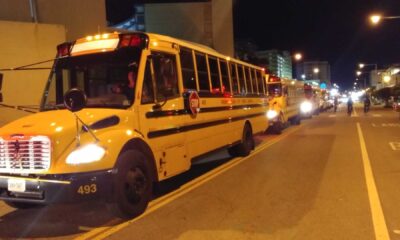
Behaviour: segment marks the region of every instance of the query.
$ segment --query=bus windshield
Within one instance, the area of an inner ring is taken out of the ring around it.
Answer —
[[[62,58],[55,61],[55,65],[45,90],[41,108],[42,111],[63,108],[63,96],[70,88],[77,88],[83,90],[87,97],[87,102],[86,107],[93,108],[127,108],[132,105],[134,100],[137,72],[140,58],[141,50],[136,48],[122,48],[112,52],[91,54],[72,57]]]
[[[268,95],[274,97],[280,97],[282,93],[282,84],[280,83],[268,83]]]

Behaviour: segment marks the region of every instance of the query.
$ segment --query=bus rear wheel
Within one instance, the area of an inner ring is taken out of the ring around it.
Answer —
[[[255,145],[254,142],[252,130],[249,124],[246,124],[243,130],[242,139],[240,143],[236,145],[229,148],[228,149],[228,153],[233,157],[242,156],[246,156],[250,154],[251,150],[253,150]]]
[[[152,185],[153,185],[149,167],[145,157],[141,152],[134,150],[130,150],[121,154],[121,155],[118,159],[117,173],[114,182],[114,197],[112,202],[108,204],[109,207],[112,212],[119,217],[124,218],[133,218],[143,213],[146,209],[150,200],[152,191]]]

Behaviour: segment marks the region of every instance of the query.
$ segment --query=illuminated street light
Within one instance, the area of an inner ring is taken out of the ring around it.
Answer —
[[[391,71],[391,75],[395,75],[399,73],[400,71],[400,69],[398,68],[396,68]]]
[[[363,73],[361,71],[356,71],[357,76],[359,76]]]
[[[359,66],[360,69],[362,69],[365,65],[366,64],[360,63]]]
[[[305,74],[302,74],[301,77],[303,80],[306,78]]]
[[[319,73],[319,68],[314,68],[313,71],[315,73]]]
[[[383,81],[386,83],[389,83],[391,79],[391,77],[387,75],[383,77]]]
[[[374,15],[370,15],[369,19],[370,21],[373,25],[377,25],[382,19],[396,19],[400,18],[400,16],[383,16],[379,14],[372,14]]]
[[[296,53],[294,56],[294,57],[296,61],[300,61],[302,58],[302,54],[300,53]]]
[[[375,25],[379,23],[381,19],[381,15],[371,15],[370,18],[371,23]]]

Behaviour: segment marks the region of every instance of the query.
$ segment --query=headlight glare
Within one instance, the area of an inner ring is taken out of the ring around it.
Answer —
[[[69,154],[66,160],[66,164],[76,165],[78,164],[89,163],[101,160],[105,154],[105,152],[106,152],[104,148],[95,144],[91,144],[80,147]]]
[[[267,118],[269,119],[273,119],[278,116],[278,115],[277,111],[273,110],[268,110],[267,113]]]
[[[312,108],[312,104],[308,101],[303,102],[300,106],[300,110],[304,113],[308,113],[311,112]]]

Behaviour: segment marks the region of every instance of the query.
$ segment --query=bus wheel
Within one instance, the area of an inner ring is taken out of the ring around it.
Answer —
[[[152,180],[150,172],[150,168],[147,163],[146,158],[140,151],[130,150],[125,152],[118,158],[117,173],[115,177],[113,202],[109,204],[110,209],[118,216],[122,218],[133,218],[143,213],[147,207],[152,191]]]
[[[284,127],[283,118],[283,117],[281,114],[279,117],[279,120],[274,123],[272,129],[274,134],[281,134]]]
[[[37,208],[43,206],[43,205],[32,203],[20,202],[4,201],[7,205],[13,208],[20,209],[24,209]]]
[[[301,123],[301,119],[300,115],[295,116],[291,121],[291,124],[296,125],[300,125]]]
[[[241,143],[238,144],[229,148],[228,149],[228,153],[232,156],[234,157],[239,156],[245,156],[249,155],[252,149],[254,149],[254,141],[253,137],[252,130],[249,124],[246,124],[243,130],[242,139]]]

